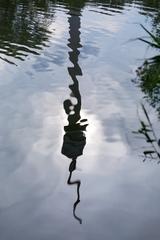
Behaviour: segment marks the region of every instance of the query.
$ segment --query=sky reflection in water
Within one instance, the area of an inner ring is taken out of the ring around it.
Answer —
[[[35,28],[39,32],[42,31],[42,37],[44,34],[41,24],[48,23],[45,25],[47,36],[45,40],[40,38],[38,42],[26,45],[25,47],[37,51],[39,55],[27,51],[27,56],[23,57],[25,61],[15,58],[15,50],[11,57],[6,54],[2,57],[16,64],[16,66],[3,61],[0,61],[1,79],[0,79],[0,237],[3,240],[11,239],[51,240],[50,239],[111,239],[138,240],[141,239],[150,240],[150,239],[158,240],[160,236],[159,234],[160,209],[158,202],[159,196],[159,165],[153,162],[143,163],[137,152],[140,149],[141,140],[137,140],[131,132],[137,129],[139,124],[136,113],[137,105],[144,95],[136,88],[130,80],[135,76],[134,72],[138,65],[143,62],[143,57],[150,56],[152,52],[146,51],[146,46],[140,42],[127,42],[136,36],[141,36],[145,34],[137,23],[145,23],[148,28],[151,28],[151,19],[138,12],[143,11],[142,5],[135,4],[132,7],[128,4],[107,9],[107,4],[99,4],[99,9],[94,4],[87,4],[79,17],[79,10],[72,9],[72,13],[77,14],[77,19],[80,21],[78,46],[73,46],[75,43],[74,40],[69,37],[69,19],[71,19],[71,14],[65,14],[69,12],[68,5],[55,5],[50,3],[49,10],[46,10],[44,22],[40,23],[37,16],[44,15],[44,10],[37,9],[31,19],[34,18],[39,25]],[[63,103],[69,97],[70,91],[68,85],[75,82],[72,81],[75,76],[78,81],[78,89],[81,96],[82,104],[80,113],[82,119],[88,119],[89,124],[86,129],[86,143],[83,154],[78,157],[72,181],[79,179],[81,181],[80,196],[81,201],[77,207],[76,214],[84,220],[81,226],[72,216],[73,205],[76,200],[76,187],[66,186],[69,173],[68,169],[71,162],[67,157],[61,154],[64,132],[64,126],[68,125],[67,116],[63,108]],[[78,64],[84,74],[81,76],[75,71],[73,76],[69,75],[68,68],[74,69]],[[155,126],[158,126],[156,115],[152,115],[152,120]],[[13,38],[5,37],[10,46]],[[16,52],[26,52],[17,47]],[[27,37],[33,40],[34,33]],[[0,47],[2,50],[4,45],[4,38]],[[71,46],[68,44],[73,40],[74,44]],[[28,17],[28,7],[25,8]],[[44,46],[44,41],[50,47]],[[150,114],[153,110],[148,108]]]

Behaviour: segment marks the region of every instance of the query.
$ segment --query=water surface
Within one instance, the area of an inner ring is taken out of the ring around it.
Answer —
[[[146,122],[145,116],[141,109],[140,102],[144,103],[153,125],[157,136],[160,136],[159,128],[158,115],[153,106],[149,105],[150,101],[145,100],[146,92],[132,82],[136,77],[136,69],[143,64],[144,59],[154,55],[155,51],[148,49],[145,43],[132,39],[146,35],[140,24],[153,31],[156,27],[158,19],[159,1],[52,1],[21,1],[17,3],[13,1],[0,1],[0,69],[1,73],[0,82],[0,211],[0,240],[16,239],[31,240],[71,239],[82,240],[106,239],[113,240],[119,239],[128,240],[160,240],[159,228],[160,214],[159,200],[160,196],[159,176],[160,168],[156,159],[143,161],[143,155],[144,147],[149,148],[144,138],[137,138],[133,132],[140,128],[140,120],[137,113],[137,108],[141,111],[142,117]]]

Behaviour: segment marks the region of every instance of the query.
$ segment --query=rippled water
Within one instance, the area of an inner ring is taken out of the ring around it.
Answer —
[[[152,56],[156,53],[144,43],[134,39],[147,35],[140,25],[142,23],[148,30],[155,30],[158,20],[160,6],[159,1],[115,1],[22,1],[8,1],[2,0],[0,6],[0,114],[0,240],[16,239],[31,240],[61,240],[65,239],[88,240],[106,239],[113,240],[119,239],[128,240],[159,240],[160,206],[159,208],[160,188],[159,184],[160,176],[160,167],[157,163],[157,158],[143,162],[144,149],[152,149],[152,145],[148,147],[144,137],[139,139],[135,133],[141,126],[142,120],[147,124],[149,123],[140,103],[143,102],[155,130],[156,136],[160,136],[158,118],[153,104],[149,105],[147,90],[139,87],[133,82],[136,77],[136,69],[143,64],[145,58]]]

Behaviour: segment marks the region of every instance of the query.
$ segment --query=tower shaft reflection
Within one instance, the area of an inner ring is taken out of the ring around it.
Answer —
[[[76,215],[76,208],[80,200],[80,190],[81,180],[71,181],[73,171],[76,169],[77,158],[83,154],[83,150],[85,146],[86,142],[86,137],[84,132],[87,126],[86,119],[81,119],[80,110],[81,112],[81,96],[79,88],[79,83],[76,76],[82,76],[82,71],[78,63],[78,59],[80,52],[78,49],[82,47],[80,43],[80,29],[81,25],[80,18],[80,11],[76,12],[76,14],[69,10],[69,16],[68,20],[69,24],[69,32],[70,38],[67,40],[69,41],[68,46],[71,50],[69,53],[69,58],[74,67],[68,67],[68,72],[73,82],[69,87],[71,91],[70,96],[76,98],[76,104],[72,103],[71,99],[66,99],[63,104],[65,112],[68,116],[68,125],[64,126],[65,134],[63,139],[62,154],[63,154],[72,160],[69,167],[69,176],[67,181],[68,185],[76,185],[77,193],[77,198],[73,206],[73,214],[76,219],[82,224],[82,220]]]

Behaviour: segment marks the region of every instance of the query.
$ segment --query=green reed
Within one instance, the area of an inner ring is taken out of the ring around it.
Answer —
[[[141,24],[140,24],[142,28],[143,28],[150,38],[150,40],[146,40],[145,38],[140,38],[142,37],[138,38],[139,40],[144,42],[148,44],[150,46],[160,50],[160,36],[155,35],[148,30]]]

